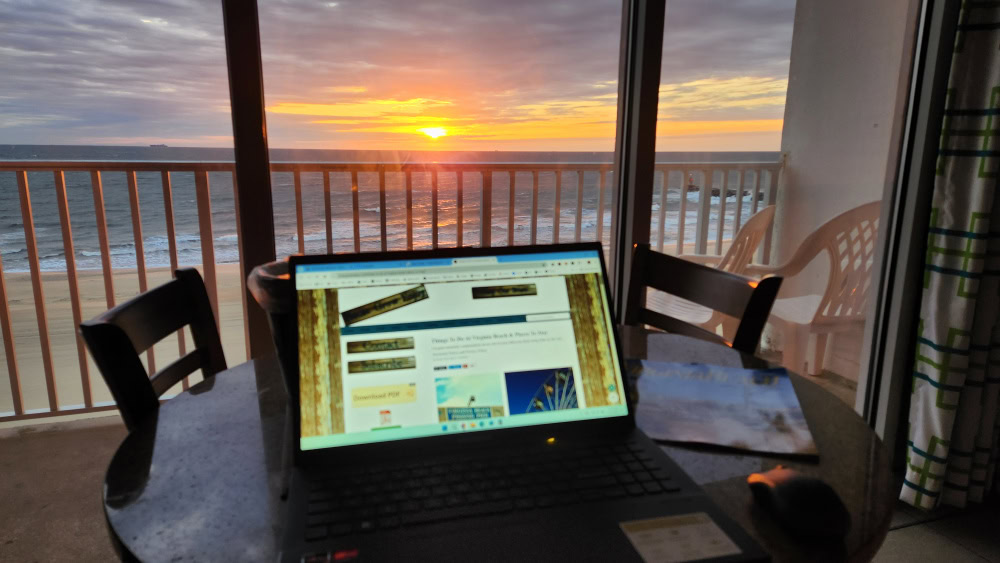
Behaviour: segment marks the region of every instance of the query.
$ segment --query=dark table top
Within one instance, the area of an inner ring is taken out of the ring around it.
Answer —
[[[268,358],[237,365],[195,386],[161,406],[157,415],[146,421],[123,441],[110,464],[105,478],[104,503],[110,531],[123,548],[143,561],[171,561],[274,560],[280,546],[284,506],[281,498],[287,398],[276,358]],[[885,448],[875,434],[850,407],[812,382],[793,374],[792,381],[820,453],[819,462],[678,446],[663,446],[679,465],[703,487],[715,502],[779,561],[868,560],[874,555],[888,531],[894,498]],[[779,464],[822,478],[838,492],[852,515],[852,528],[841,550],[795,541],[753,504],[745,479],[748,473],[767,470]],[[625,357],[743,367],[767,366],[760,360],[717,345],[684,337],[626,327],[622,335]]]
[[[895,501],[886,447],[874,432],[854,410],[828,391],[793,372],[790,377],[820,455],[818,462],[778,456],[729,452],[705,447],[663,446],[664,450],[702,487],[723,511],[750,533],[777,561],[866,561],[872,558],[887,534]],[[754,504],[746,480],[748,474],[772,469],[779,464],[822,479],[838,493],[851,514],[852,526],[841,551],[831,551],[829,547],[800,542],[791,537]],[[621,327],[623,354],[628,358],[640,358],[660,361],[702,363],[733,367],[761,368],[770,366],[762,360],[719,345],[683,336],[628,327]]]

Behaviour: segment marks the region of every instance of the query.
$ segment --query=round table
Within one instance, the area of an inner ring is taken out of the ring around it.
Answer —
[[[281,542],[284,502],[281,497],[284,483],[283,455],[287,439],[287,398],[276,358],[268,358],[240,364],[196,385],[166,403],[121,443],[107,470],[104,491],[105,512],[111,536],[123,557],[151,561],[275,560]],[[873,556],[887,533],[894,501],[885,448],[874,433],[853,410],[821,387],[793,374],[792,381],[820,453],[818,464],[773,456],[721,452],[702,448],[663,446],[673,459],[707,491],[714,501],[779,561],[867,560]],[[795,541],[753,504],[745,479],[748,473],[768,470],[779,463],[822,478],[838,492],[852,515],[852,529],[839,549]],[[621,332],[625,357],[731,366],[759,367],[766,365],[760,360],[717,345],[685,337],[626,327]]]

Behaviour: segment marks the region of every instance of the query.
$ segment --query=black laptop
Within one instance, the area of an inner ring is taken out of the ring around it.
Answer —
[[[299,389],[293,391],[295,447],[282,559],[286,561],[495,561],[565,560],[614,561],[765,561],[769,557],[703,493],[634,423],[599,243],[291,257],[290,268],[297,299]]]

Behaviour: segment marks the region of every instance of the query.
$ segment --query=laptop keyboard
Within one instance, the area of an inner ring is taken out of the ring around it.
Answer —
[[[488,515],[621,498],[676,493],[681,488],[640,444],[630,443],[574,449],[562,447],[527,451],[520,457],[490,453],[475,457],[383,467],[366,467],[356,472],[332,472],[312,481],[308,502],[305,535],[306,541],[318,541],[332,537]]]

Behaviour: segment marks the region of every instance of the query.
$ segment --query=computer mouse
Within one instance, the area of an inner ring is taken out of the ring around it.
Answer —
[[[851,519],[848,510],[836,492],[825,482],[779,465],[766,472],[752,474],[746,478],[756,503],[769,514],[792,535],[805,539],[835,541],[845,537],[850,527]]]

